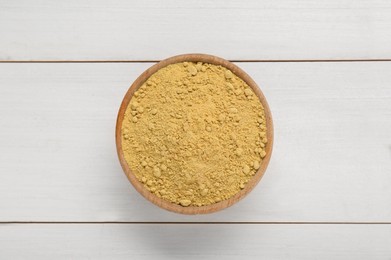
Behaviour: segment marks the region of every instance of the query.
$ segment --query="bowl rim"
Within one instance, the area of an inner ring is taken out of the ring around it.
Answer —
[[[272,154],[274,137],[274,130],[271,112],[265,96],[254,80],[244,71],[236,65],[227,60],[213,55],[196,53],[184,54],[170,57],[159,62],[150,67],[141,74],[133,83],[127,91],[121,103],[117,117],[115,134],[117,154],[123,170],[129,181],[140,194],[149,201],[166,210],[173,212],[190,215],[212,213],[229,207],[233,205],[250,193],[259,182],[263,176],[268,166]],[[200,206],[192,206],[184,207],[161,198],[152,193],[144,187],[144,184],[139,181],[128,165],[124,157],[121,134],[122,124],[127,107],[134,93],[149,77],[160,69],[169,65],[183,62],[200,62],[213,64],[222,66],[230,70],[236,75],[247,83],[252,89],[261,102],[264,108],[267,128],[266,135],[268,140],[266,144],[266,155],[263,159],[260,167],[254,175],[245,186],[245,188],[241,190],[233,196],[228,199],[208,205]]]

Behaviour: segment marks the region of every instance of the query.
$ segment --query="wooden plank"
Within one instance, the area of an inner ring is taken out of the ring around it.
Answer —
[[[238,259],[334,259],[389,259],[391,255],[391,225],[385,225],[104,225],[6,225],[0,226],[0,258],[5,259],[136,259]]]
[[[163,2],[158,0],[136,1],[118,1],[114,3],[106,1],[69,0],[60,3],[44,0],[29,2],[17,0],[0,2],[0,61],[13,60],[157,60],[183,53],[199,52],[217,55],[227,59],[244,60],[270,59],[274,60],[303,59],[391,59],[391,2],[387,0],[337,0],[329,1],[288,0],[246,1],[246,5],[239,1],[186,1],[172,0]]]
[[[98,64],[0,64],[0,221],[387,221],[391,221],[391,141],[391,62],[355,63],[242,63],[238,64],[257,81],[268,99],[274,117],[275,129],[275,142],[273,155],[268,169],[261,183],[245,200],[226,210],[215,214],[203,216],[182,216],[159,209],[142,198],[129,184],[121,169],[116,155],[114,133],[116,116],[122,98],[131,82],[151,64],[106,63]]]

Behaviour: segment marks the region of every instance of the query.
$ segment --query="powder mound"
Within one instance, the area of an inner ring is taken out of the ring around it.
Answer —
[[[232,72],[224,67],[206,63],[183,62],[169,65],[154,73],[134,94],[126,110],[121,130],[123,151],[126,162],[137,178],[151,192],[161,198],[184,207],[209,205],[230,198],[243,189],[259,168],[266,154],[265,149],[267,141],[265,112],[261,103],[251,88],[241,79]]]

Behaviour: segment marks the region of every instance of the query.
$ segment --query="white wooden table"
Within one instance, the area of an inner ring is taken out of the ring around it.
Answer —
[[[157,0],[141,1],[48,1],[0,0],[0,259],[324,259],[391,259],[391,2],[387,0],[331,0],[202,1]],[[129,184],[120,167],[115,151],[114,132],[116,115],[123,96],[129,86],[141,72],[159,60],[173,55],[192,52],[209,53],[234,61],[256,80],[269,100],[275,123],[275,149],[269,168],[261,183],[247,198],[231,208],[211,215],[185,216],[164,211],[147,202]]]

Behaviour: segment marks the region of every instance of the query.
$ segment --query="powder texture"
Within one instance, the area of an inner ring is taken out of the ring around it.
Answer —
[[[139,181],[141,181],[149,191],[166,200],[184,206],[200,206],[212,204],[232,197],[244,187],[260,167],[262,159],[266,155],[265,148],[267,142],[265,113],[261,103],[251,88],[241,79],[225,67],[204,63],[185,62],[170,65],[161,69],[152,75],[134,94],[126,110],[122,126],[122,144],[125,160]]]

